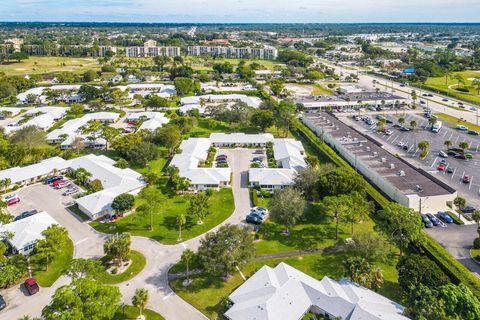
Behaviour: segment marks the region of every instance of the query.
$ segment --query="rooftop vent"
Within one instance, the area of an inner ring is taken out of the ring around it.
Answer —
[[[405,172],[402,170],[400,170],[398,174],[398,175],[402,177],[405,176]]]

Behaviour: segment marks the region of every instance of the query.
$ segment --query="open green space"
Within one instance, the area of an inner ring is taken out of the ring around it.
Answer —
[[[41,287],[50,287],[66,270],[68,268],[73,257],[74,246],[72,241],[69,238],[65,246],[59,249],[58,253],[56,253],[54,258],[50,260],[48,267],[48,271],[46,271],[45,264],[45,260],[39,258],[38,256],[34,255],[31,256],[31,263],[33,275],[36,279],[38,283]]]
[[[83,58],[61,57],[39,57],[33,56],[28,59],[20,62],[15,62],[11,61],[7,63],[0,64],[0,72],[4,72],[7,76],[34,74],[43,74],[48,73],[69,71],[70,72],[83,72],[87,70],[99,70],[100,66],[97,59],[91,58]]]
[[[183,279],[176,279],[170,282],[171,287],[178,295],[198,309],[210,319],[216,319],[220,318],[226,310],[224,303],[224,299],[232,292],[244,282],[240,275],[237,273],[227,281],[206,275],[201,275],[192,277],[193,283],[187,287],[183,287],[182,283]],[[275,267],[279,262],[284,262],[308,274],[317,279],[322,279],[325,275],[335,279],[339,279],[343,276],[342,262],[346,257],[346,253],[322,253],[287,258],[263,260],[251,262],[241,270],[247,278],[264,265]],[[395,268],[397,262],[396,259],[390,259],[388,263],[383,263],[375,264],[383,270],[384,279],[384,283],[379,293],[387,297],[396,301],[402,301],[401,290],[397,283],[398,281],[398,274]]]
[[[150,230],[150,217],[136,213],[133,213],[112,223],[101,223],[98,221],[91,222],[91,226],[98,231],[105,233],[117,233],[128,232],[134,235],[152,238],[164,244],[171,244],[178,243],[178,227],[176,223],[176,219],[178,215],[187,213],[188,203],[188,195],[179,195],[167,196],[166,194],[158,211],[153,214],[153,231]],[[222,188],[218,192],[214,192],[209,199],[209,213],[203,221],[203,224],[197,224],[197,219],[194,217],[187,216],[187,223],[182,229],[182,239],[184,241],[202,234],[208,231],[228,218],[234,210],[233,194],[231,188]]]
[[[478,126],[469,122],[465,121],[463,121],[453,116],[442,113],[435,114],[439,120],[441,120],[448,123],[454,128],[458,125],[463,125],[467,126],[470,130],[480,131],[480,126]]]
[[[424,85],[425,86],[434,90],[437,90],[454,97],[471,102],[476,103],[480,103],[480,96],[479,92],[480,88],[477,88],[474,84],[473,78],[480,78],[480,72],[474,71],[464,71],[462,72],[455,72],[449,77],[432,77],[428,78]],[[455,79],[455,75],[461,75],[465,81],[465,84],[460,83]],[[466,88],[470,91],[467,93],[461,92],[455,89],[458,87],[462,88]]]
[[[201,57],[186,57],[185,60],[190,63],[194,70],[203,71],[213,71],[212,67],[214,64],[228,62],[235,66],[239,64],[240,61],[245,61],[247,66],[253,63],[257,63],[261,66],[260,69],[264,69],[273,70],[276,68],[284,68],[285,64],[278,62],[274,60],[252,59],[240,60],[242,59],[224,58],[219,58],[207,57],[209,58]]]
[[[145,266],[146,262],[146,258],[138,251],[131,251],[129,255],[131,262],[130,266],[124,272],[117,274],[111,274],[105,271],[104,271],[99,274],[95,276],[96,279],[104,284],[108,284],[112,285],[121,283],[131,279],[141,272]],[[103,257],[101,260],[102,264],[108,262],[108,257]]]
[[[314,96],[326,95],[330,95],[334,94],[334,91],[319,84],[315,84],[313,87],[312,93],[310,93]]]
[[[75,204],[71,206],[66,208],[69,211],[73,213],[80,219],[83,221],[87,221],[91,218],[78,208],[78,204]]]
[[[136,320],[140,313],[138,308],[130,305],[125,305],[124,307],[120,306],[113,318],[113,320]],[[147,309],[142,311],[144,316],[145,316],[146,320],[164,320],[164,317],[163,317],[159,314],[151,310]]]

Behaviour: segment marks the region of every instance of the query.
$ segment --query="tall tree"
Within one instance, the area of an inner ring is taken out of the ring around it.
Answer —
[[[147,289],[141,288],[137,288],[134,295],[132,298],[132,303],[135,307],[139,308],[140,317],[142,317],[144,308],[145,308],[148,302],[149,298],[149,293]]]
[[[182,228],[186,223],[186,218],[184,214],[179,214],[176,219],[176,224],[178,225],[179,229],[179,235],[178,239],[179,241],[182,240]]]
[[[104,251],[106,255],[107,255],[118,265],[128,257],[130,253],[131,237],[129,233],[124,233],[112,236],[107,239],[104,244]]]
[[[299,191],[293,188],[289,187],[275,192],[272,199],[269,203],[270,214],[272,219],[281,223],[285,226],[285,233],[289,235],[289,228],[294,225],[299,218],[303,215],[305,208],[306,203]]]
[[[189,199],[189,205],[187,210],[188,214],[196,217],[197,218],[197,222],[198,224],[202,224],[204,219],[209,212],[209,208],[208,197],[206,193],[204,192],[200,192],[195,195],[191,195]]]
[[[187,281],[188,280],[190,280],[190,273],[189,266],[195,257],[195,253],[190,249],[185,249],[182,253],[181,258],[181,262],[185,264],[186,268]]]
[[[68,240],[68,233],[66,229],[57,225],[53,225],[48,228],[42,232],[44,238],[37,241],[35,248],[35,255],[37,255],[44,259],[46,263],[46,270],[48,273],[49,262],[58,252],[64,248]]]

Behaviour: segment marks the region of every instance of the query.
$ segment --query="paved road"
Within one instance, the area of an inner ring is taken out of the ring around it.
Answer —
[[[477,236],[477,225],[460,226],[460,225],[451,224],[444,228],[440,227],[431,228],[425,230],[434,238],[455,258],[467,268],[479,277],[480,277],[480,265],[474,262],[470,257],[469,251],[472,247],[473,241]]]
[[[175,294],[168,285],[168,271],[180,258],[181,254],[185,248],[198,249],[202,235],[176,245],[163,245],[152,239],[141,237],[132,237],[132,249],[142,252],[147,259],[147,264],[143,271],[133,279],[119,285],[125,303],[129,304],[136,288],[147,288],[150,293],[150,300],[147,307],[160,313],[168,320],[194,320],[207,319],[204,315]],[[19,191],[20,197],[30,199],[32,203],[22,202],[22,207],[17,208],[18,212],[32,208],[31,205],[39,203],[38,208],[51,213],[57,221],[67,228],[76,246],[75,258],[101,256],[105,235],[99,234],[86,223],[81,223],[72,215],[66,212],[62,206],[58,206],[59,200],[46,202],[41,200],[46,198],[46,194],[53,197],[57,196],[54,190],[42,185],[36,185]],[[248,190],[248,170],[252,151],[245,149],[229,149],[221,152],[228,155],[229,163],[233,173],[232,185],[235,207],[233,214],[224,222],[211,231],[217,230],[221,225],[229,223],[234,224],[244,224],[244,218],[250,207],[250,202]],[[9,307],[0,313],[0,320],[8,320],[17,319],[25,315],[36,317],[40,316],[42,308],[49,303],[51,296],[57,288],[68,283],[69,279],[62,276],[51,288],[43,288],[35,297],[27,297],[15,287],[1,293],[8,298]]]

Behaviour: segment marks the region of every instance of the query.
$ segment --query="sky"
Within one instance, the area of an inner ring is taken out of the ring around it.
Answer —
[[[239,22],[252,23],[291,22],[302,23],[338,23],[361,22],[480,22],[480,0],[0,0],[0,21],[91,22],[150,22],[235,23]]]

